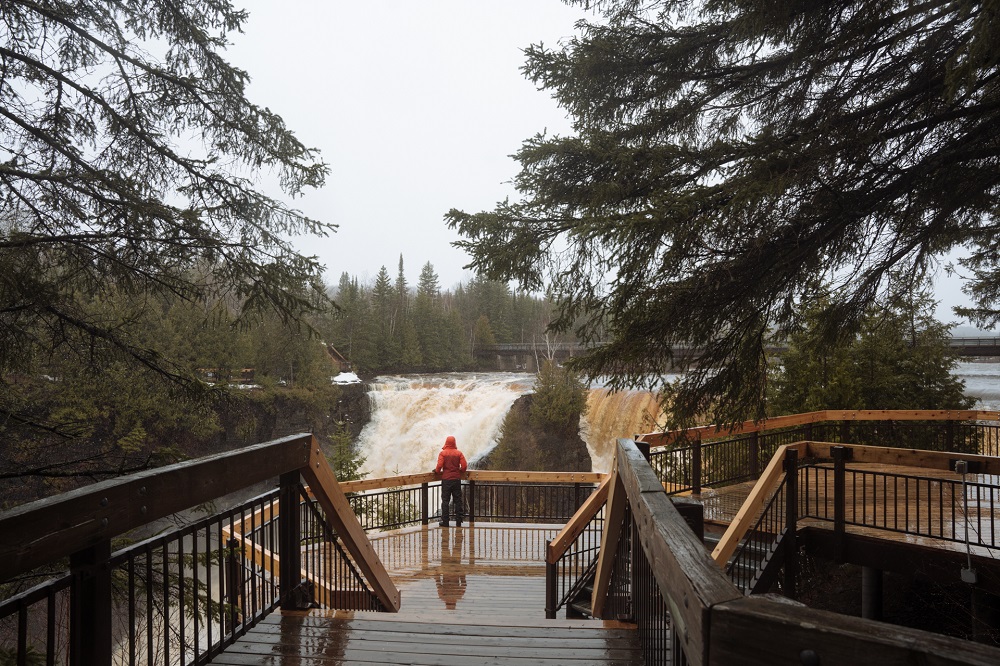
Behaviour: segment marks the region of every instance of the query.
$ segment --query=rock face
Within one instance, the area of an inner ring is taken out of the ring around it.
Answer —
[[[491,470],[545,471],[588,472],[592,470],[592,462],[586,445],[578,431],[562,431],[548,427],[533,426],[530,417],[532,395],[524,395],[514,402],[502,426],[497,446],[474,466],[478,469]]]

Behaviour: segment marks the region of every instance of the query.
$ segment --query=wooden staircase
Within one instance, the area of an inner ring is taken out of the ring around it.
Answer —
[[[781,536],[769,548],[750,547],[749,559],[738,563],[731,577],[733,584],[747,596],[768,591],[780,570],[782,557]],[[717,546],[722,536],[722,532],[706,529],[704,537],[704,542],[710,553]],[[735,553],[727,564],[726,571],[728,571],[735,558]],[[740,543],[741,548],[746,541],[745,537]]]
[[[489,622],[481,618],[463,620],[455,614],[446,621],[439,616],[423,621],[419,617],[371,612],[311,611],[272,614],[211,662],[228,666],[272,665],[295,666],[325,666],[353,664],[408,664],[454,666],[497,664],[556,666],[565,663],[581,665],[643,664],[635,626],[609,622],[558,620],[528,620],[511,616],[497,616]]]

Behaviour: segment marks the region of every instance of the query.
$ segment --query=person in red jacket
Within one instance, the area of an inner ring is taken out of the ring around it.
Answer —
[[[461,483],[462,474],[467,470],[467,462],[463,453],[457,449],[456,441],[454,436],[448,436],[438,458],[435,473],[441,476],[442,480],[441,488],[442,502],[440,527],[448,527],[449,519],[449,499],[454,498],[456,518],[456,526],[461,527],[463,515],[463,505]]]

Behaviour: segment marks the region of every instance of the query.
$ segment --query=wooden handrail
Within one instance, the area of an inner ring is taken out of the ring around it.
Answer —
[[[248,522],[252,525],[259,525],[279,515],[277,504],[269,504],[257,509],[249,518],[241,518],[233,522],[232,529],[224,524],[221,531],[224,540],[233,539],[238,542],[245,558],[261,568],[267,570],[272,576],[279,577],[281,573],[280,556],[270,549],[264,547],[257,540],[245,537],[244,526]],[[302,567],[300,571],[300,578],[309,581],[326,592],[326,598],[345,598],[343,591],[333,586],[328,576],[320,576]],[[347,609],[353,608],[348,605]]]
[[[969,664],[984,666],[1000,663],[1000,651],[993,647],[921,631],[755,597],[745,598],[708,556],[703,546],[671,503],[645,459],[631,441],[619,439],[616,454],[617,471],[640,536],[631,546],[649,561],[656,586],[670,614],[671,634],[683,649],[686,662],[695,666],[738,663],[750,666],[804,663],[807,650],[815,663],[932,663],[950,666]]]
[[[305,466],[309,463],[312,435],[299,434],[234,451],[154,469],[91,485],[51,497],[24,504],[0,514],[0,581],[93,546],[140,526]]]
[[[723,568],[736,549],[748,530],[783,478],[783,462],[788,449],[797,449],[800,458],[805,457],[807,448],[804,442],[779,446],[762,474],[711,554],[712,559]]]
[[[975,463],[975,474],[1000,475],[1000,458],[976,454],[934,451],[864,445],[810,441],[805,443],[806,449],[805,455],[810,458],[827,459],[832,458],[831,448],[838,446],[851,450],[851,463],[868,463],[941,470],[953,470],[955,461]]]
[[[613,464],[608,483],[608,496],[606,508],[606,520],[602,534],[599,554],[596,566],[591,603],[591,613],[594,617],[603,618],[605,614],[605,607],[615,563],[618,557],[618,547],[626,509],[628,505],[628,500],[616,459]]]
[[[638,525],[641,538],[631,548],[643,548],[652,567],[653,576],[666,601],[671,618],[671,633],[680,643],[690,665],[699,666],[708,665],[709,612],[714,606],[744,598],[742,594],[712,561],[702,543],[674,506],[641,452],[630,440],[618,439],[616,453],[616,468],[621,481],[623,498],[631,508],[634,522]]]
[[[591,521],[604,506],[608,498],[609,482],[612,475],[605,475],[604,479],[598,487],[581,505],[577,511],[548,545],[546,560],[548,564],[554,564],[562,557],[570,546],[586,528]]]
[[[636,439],[656,447],[669,445],[681,438],[695,436],[706,437],[726,435],[735,435],[830,421],[915,420],[944,420],[967,421],[973,420],[1000,421],[1000,411],[954,410],[826,410],[800,414],[776,417],[760,421],[746,421],[731,427],[716,425],[708,425],[687,429],[638,435]]]
[[[339,484],[322,451],[317,440],[313,438],[308,465],[301,469],[301,473],[308,483],[318,502],[323,508],[328,525],[341,537],[344,546],[371,587],[373,592],[387,610],[398,611],[400,607],[400,593],[392,581]]]
[[[309,434],[300,434],[226,453],[155,469],[88,486],[53,497],[22,505],[0,515],[0,581],[98,544],[142,525],[283,474],[297,471],[306,479],[324,510],[330,525],[343,539],[344,545],[386,609],[399,610],[399,594],[377,556],[314,437]],[[272,553],[254,553],[254,557],[277,566]]]
[[[951,471],[958,460],[976,463],[976,474],[1000,475],[1000,458],[982,455],[824,442],[803,441],[779,447],[712,553],[712,558],[720,567],[724,567],[752,525],[757,516],[783,478],[783,462],[786,452],[790,449],[798,450],[799,458],[832,459],[831,447],[843,447],[851,450],[851,463],[868,463]]]
[[[607,475],[602,473],[572,472],[491,471],[470,470],[463,474],[463,479],[480,482],[562,483],[600,483]],[[345,493],[375,490],[415,485],[439,481],[441,477],[431,472],[416,474],[341,482],[340,487]]]

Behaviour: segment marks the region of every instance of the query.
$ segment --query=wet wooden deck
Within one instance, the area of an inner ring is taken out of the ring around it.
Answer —
[[[443,528],[434,525],[370,535],[374,548],[401,593],[402,604],[399,613],[316,611],[308,613],[277,613],[267,618],[211,663],[227,666],[326,666],[336,664],[437,664],[447,666],[474,664],[642,664],[635,628],[627,624],[589,620],[544,620],[545,544],[557,534],[559,525],[482,524]],[[754,484],[741,484],[719,489],[706,489],[700,497],[708,520],[726,524],[733,519]],[[849,525],[847,531],[955,550],[964,546],[943,540]],[[956,480],[954,473],[879,465],[853,465],[857,468]],[[879,510],[905,516],[915,499],[900,496],[894,505]],[[1000,522],[991,499],[986,517],[991,532]],[[863,484],[848,484],[848,497],[872,491]],[[954,513],[955,506],[934,509],[942,516]],[[976,508],[980,531],[984,520],[983,507]],[[830,527],[832,523],[803,519],[820,527]],[[832,486],[824,489],[832,498]]]
[[[228,666],[322,666],[346,664],[435,664],[453,666],[472,664],[529,664],[554,665],[564,663],[601,665],[642,663],[634,625],[592,620],[548,620],[544,619],[545,543],[557,533],[560,526],[502,525],[485,523],[461,528],[419,527],[371,536],[373,545],[401,594],[402,605],[398,613],[327,611],[276,614],[269,617],[211,663]]]

